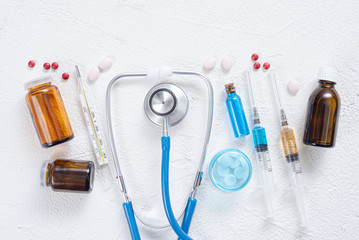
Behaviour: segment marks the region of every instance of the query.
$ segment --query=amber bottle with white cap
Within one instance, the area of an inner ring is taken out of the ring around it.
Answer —
[[[46,148],[71,140],[74,136],[67,113],[66,112],[60,93],[57,87],[51,83],[53,77],[49,76],[46,76],[37,78],[27,82],[24,85],[25,90],[29,90],[26,96],[26,101],[29,109],[42,146]]]
[[[322,147],[334,147],[338,128],[340,105],[340,98],[335,88],[336,82],[339,74],[334,70],[330,68],[324,67],[319,70],[318,77],[319,86],[314,90],[309,99],[307,109],[307,113],[305,129],[303,140],[303,142],[307,145]]]

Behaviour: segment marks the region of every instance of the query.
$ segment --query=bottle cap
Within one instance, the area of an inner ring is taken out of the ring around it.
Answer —
[[[43,187],[47,186],[47,182],[46,182],[50,161],[47,161],[43,162],[41,167],[40,174],[40,185]]]
[[[41,76],[43,77],[36,78],[28,81],[24,83],[24,89],[26,90],[35,86],[43,84],[49,82],[53,81],[53,80],[52,76]]]
[[[318,75],[318,79],[321,80],[326,80],[336,82],[338,77],[338,73],[335,69],[328,67],[323,67],[319,69]]]

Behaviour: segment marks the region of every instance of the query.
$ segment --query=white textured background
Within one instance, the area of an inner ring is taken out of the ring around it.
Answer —
[[[236,64],[229,73],[223,72],[219,64],[208,75],[214,87],[215,103],[213,130],[206,163],[203,183],[198,193],[198,203],[189,234],[196,239],[359,239],[359,231],[358,119],[359,105],[359,2],[354,0],[336,1],[203,1],[114,1],[39,1],[1,0],[0,5],[0,121],[1,125],[0,154],[0,239],[131,239],[121,204],[121,196],[116,185],[107,184],[98,171],[93,192],[89,194],[58,193],[40,187],[38,179],[41,162],[58,156],[87,160],[94,159],[89,139],[80,112],[73,74],[75,64],[79,64],[84,75],[105,56],[112,55],[118,59],[112,68],[103,74],[90,88],[97,101],[97,107],[104,127],[106,85],[115,74],[126,71],[142,71],[149,67],[166,64],[182,70],[202,71],[201,65],[208,56],[215,55],[219,60],[225,55],[233,56]],[[298,216],[293,197],[288,189],[286,166],[280,149],[278,117],[270,83],[267,74],[260,70],[256,76],[256,91],[263,122],[267,129],[276,186],[275,198],[277,215],[273,221],[266,221],[261,193],[256,187],[258,182],[255,176],[245,189],[235,193],[223,193],[212,185],[208,176],[208,164],[215,153],[225,148],[236,147],[248,154],[254,165],[254,177],[256,169],[249,136],[241,142],[234,142],[225,107],[223,85],[231,81],[235,83],[249,118],[249,106],[247,88],[242,72],[251,63],[250,56],[253,52],[260,52],[260,62],[269,61],[281,76],[280,82],[289,120],[295,130],[306,181],[311,228],[303,232],[298,226]],[[155,83],[140,80],[124,82],[114,88],[114,110],[116,139],[128,190],[133,200],[135,210],[147,221],[165,223],[160,194],[160,130],[147,120],[142,109],[143,96]],[[73,141],[48,149],[43,149],[40,145],[24,99],[23,82],[45,74],[41,66],[46,61],[58,61],[61,67],[55,72],[51,71],[63,97],[75,134]],[[173,204],[176,213],[180,212],[191,188],[203,138],[206,99],[199,81],[192,80],[179,81],[190,96],[190,113],[183,122],[170,130],[172,137],[171,184]],[[336,86],[342,100],[337,146],[333,149],[322,149],[305,146],[301,143],[307,100],[316,85],[317,70],[324,65],[335,67],[342,74]],[[159,231],[146,228],[138,222],[142,239],[177,239],[171,229]],[[285,84],[291,78],[297,79],[303,85],[298,95],[292,96],[286,91]],[[31,59],[38,60],[35,69],[29,70],[26,63]],[[65,83],[60,76],[65,71],[71,73],[71,78]]]

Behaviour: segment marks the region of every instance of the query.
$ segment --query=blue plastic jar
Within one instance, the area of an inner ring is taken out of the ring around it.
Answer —
[[[209,168],[209,175],[212,182],[217,188],[223,191],[228,192],[232,192],[237,191],[241,189],[247,185],[251,178],[252,174],[252,165],[250,161],[246,155],[242,152],[236,149],[225,149],[216,154],[211,161]]]

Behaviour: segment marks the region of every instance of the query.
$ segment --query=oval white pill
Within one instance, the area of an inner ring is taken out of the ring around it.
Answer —
[[[233,60],[232,58],[228,56],[224,56],[222,60],[222,67],[227,71],[228,71],[232,68],[233,64]]]
[[[100,61],[99,65],[98,63],[98,68],[103,71],[108,70],[112,65],[114,61],[114,59],[110,57],[107,57]]]
[[[89,71],[88,75],[88,79],[91,81],[93,81],[97,80],[100,74],[99,68],[98,67],[94,67]]]
[[[207,70],[211,70],[215,67],[216,63],[216,58],[212,56],[205,60],[204,65],[203,63],[203,68]]]
[[[299,82],[293,79],[292,79],[288,81],[287,86],[288,89],[291,93],[293,95],[297,94],[298,90],[299,92],[300,86]]]

